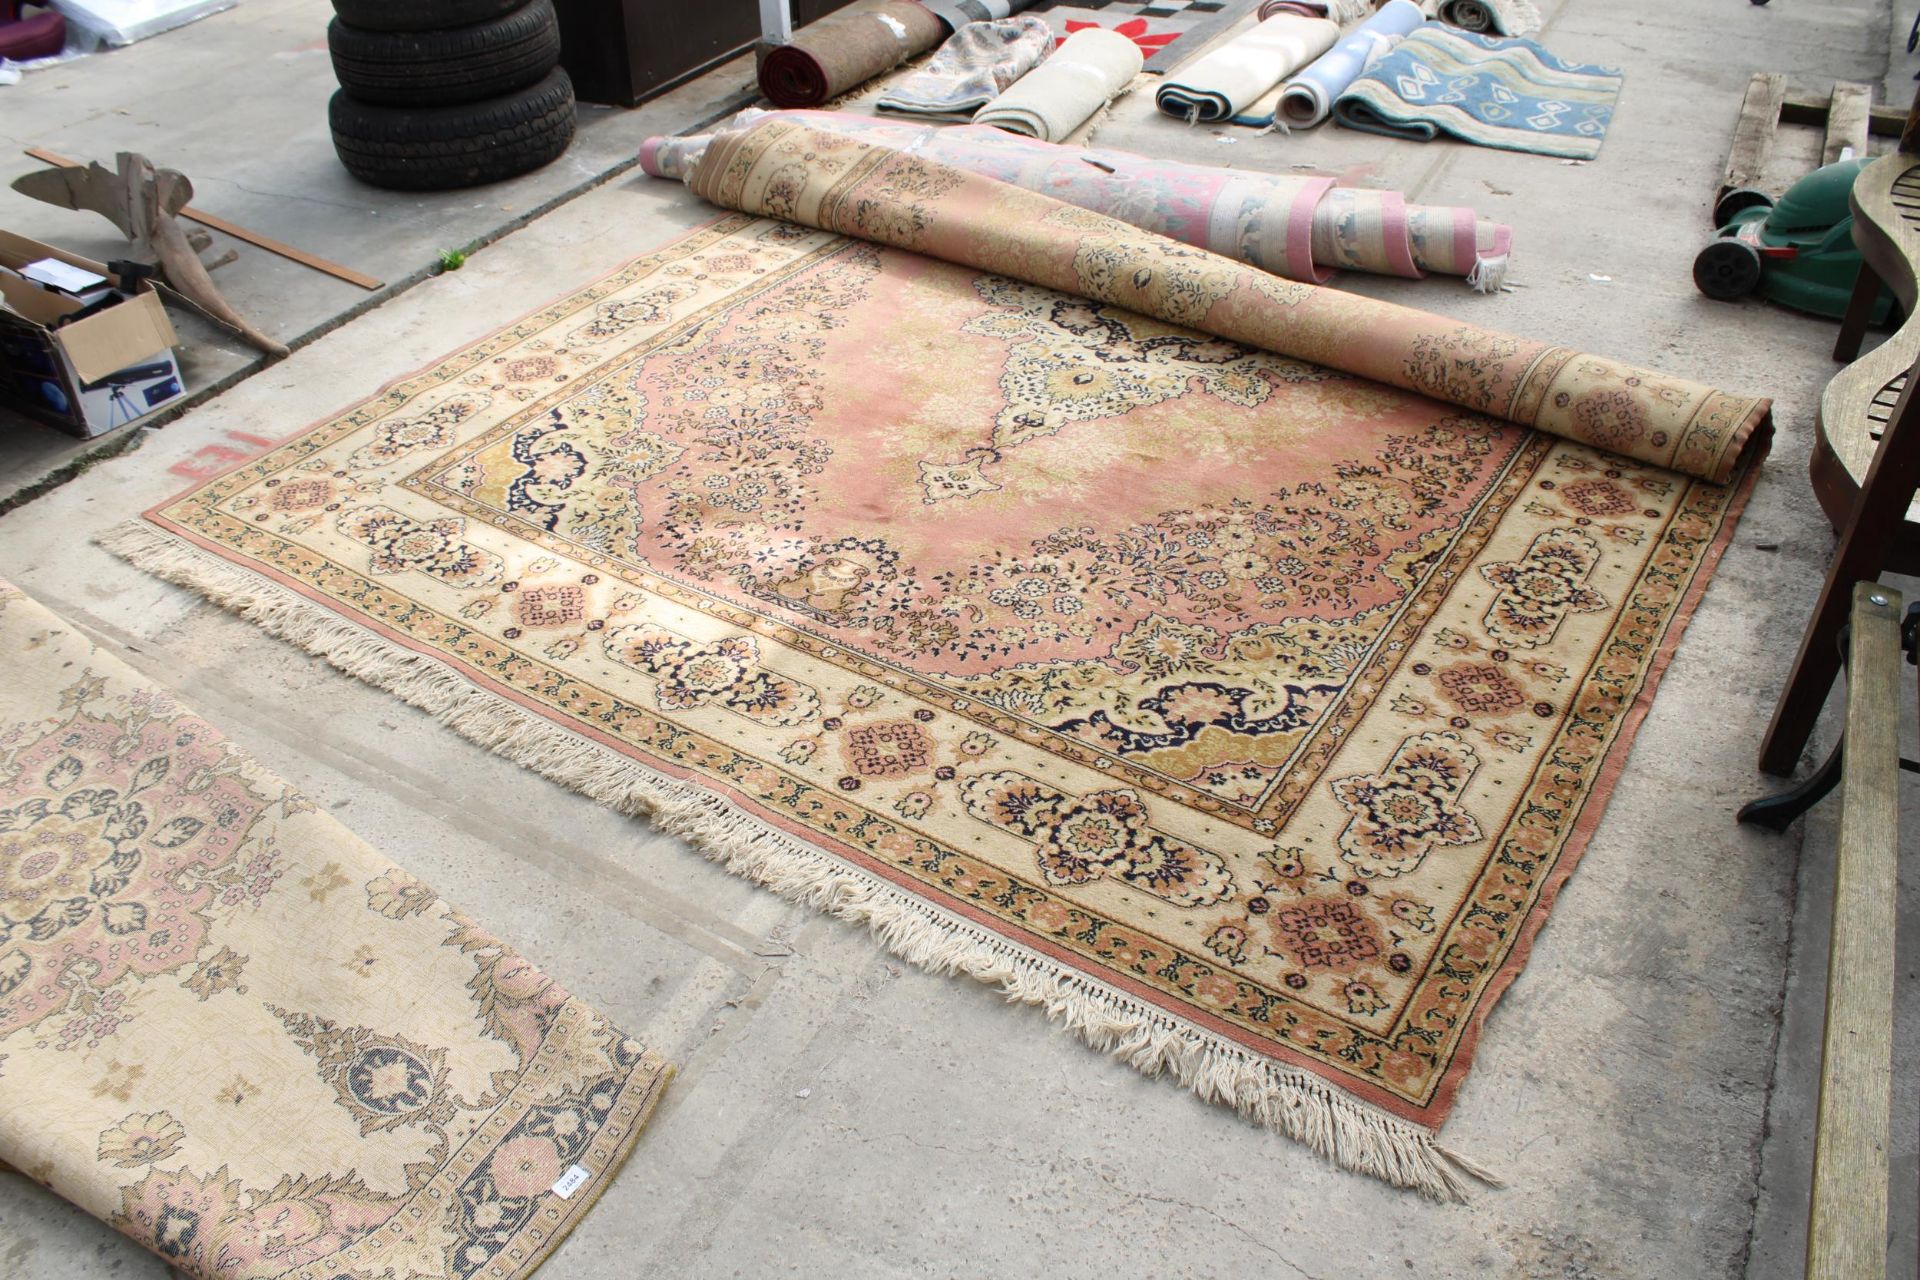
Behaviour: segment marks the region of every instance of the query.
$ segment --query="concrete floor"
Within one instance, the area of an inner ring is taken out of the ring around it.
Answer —
[[[561,160],[511,182],[447,193],[388,192],[357,182],[338,164],[327,128],[327,103],[336,87],[324,35],[333,10],[325,0],[245,0],[238,7],[147,42],[27,73],[18,87],[0,88],[0,188],[45,164],[23,152],[29,146],[111,167],[118,150],[137,151],[193,180],[197,208],[384,282],[371,292],[215,231],[209,259],[231,249],[242,256],[214,276],[229,301],[262,331],[294,349],[435,274],[441,250],[486,245],[635,164],[635,139],[649,133],[676,132],[736,109],[752,98],[752,58],[744,56],[634,111],[582,104],[576,140]],[[0,510],[129,443],[125,428],[93,442],[78,442],[0,412]],[[165,422],[264,368],[268,358],[195,317],[175,315],[192,357],[183,363],[190,397],[141,425]],[[126,256],[126,243],[107,221],[7,193],[0,197],[0,227],[100,260]]]
[[[626,174],[534,219],[451,274],[427,280],[0,521],[0,571],[194,704],[258,757],[682,1065],[680,1075],[626,1170],[548,1266],[553,1277],[1165,1276],[1599,1278],[1783,1277],[1798,1273],[1832,827],[1828,814],[1782,837],[1736,829],[1732,808],[1768,786],[1751,761],[1833,543],[1807,489],[1805,462],[1833,327],[1778,311],[1707,303],[1688,277],[1749,71],[1786,68],[1813,91],[1837,77],[1887,82],[1897,102],[1911,90],[1887,53],[1912,16],[1880,0],[1738,5],[1729,0],[1546,0],[1548,44],[1566,57],[1624,65],[1627,89],[1601,158],[1593,164],[1336,132],[1221,141],[1156,117],[1141,94],[1124,101],[1097,130],[1098,143],[1281,170],[1305,164],[1509,220],[1517,230],[1513,291],[1486,299],[1451,281],[1347,280],[1366,292],[1776,398],[1780,437],[1742,525],[1645,724],[1607,816],[1521,976],[1499,1006],[1442,1140],[1506,1178],[1465,1205],[1438,1206],[1341,1170],[1164,1082],[1145,1079],[977,984],[928,976],[891,958],[864,934],[726,875],[685,848],[473,747],[420,714],[97,550],[89,538],[173,491],[242,432],[280,436],[710,216],[684,189]],[[161,1263],[31,1185],[0,1175],[0,1275],[23,1280],[164,1273]],[[1895,1100],[1894,1274],[1913,1272],[1917,1108],[1913,1072],[1901,1072]],[[374,270],[385,241],[363,230],[313,249]],[[239,12],[317,13],[322,0],[249,0]],[[1907,1059],[1920,1045],[1920,1008],[1904,1000],[1898,1030]],[[646,127],[631,115],[606,126],[629,149]],[[1913,884],[1902,917],[1920,923]]]

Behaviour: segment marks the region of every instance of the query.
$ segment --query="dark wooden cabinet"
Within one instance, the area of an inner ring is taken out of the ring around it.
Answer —
[[[581,101],[631,107],[676,86],[747,49],[760,35],[758,0],[555,0],[562,40],[562,61]],[[792,0],[793,25],[797,28],[839,9],[852,0]]]

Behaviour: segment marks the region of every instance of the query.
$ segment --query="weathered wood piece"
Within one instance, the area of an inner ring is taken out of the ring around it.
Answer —
[[[1756,186],[1761,180],[1786,97],[1787,77],[1781,73],[1755,72],[1749,83],[1738,120],[1721,187],[1721,195],[1731,190]]]
[[[1828,116],[1829,102],[1789,97],[1781,106],[1780,122],[1784,124],[1824,127]],[[1903,131],[1907,115],[1905,109],[1885,106],[1871,106],[1868,116],[1868,132],[1870,137],[1899,137]]]
[[[178,215],[308,267],[370,291],[385,287],[383,281],[263,235],[241,225],[230,222],[189,205],[181,208]],[[25,154],[57,167],[68,168],[84,167],[79,162],[42,148],[30,147],[25,149]]]
[[[264,352],[284,357],[288,349],[253,326],[224,299],[176,216],[189,202],[193,190],[186,176],[172,169],[156,169],[144,156],[121,151],[113,171],[96,162],[85,168],[52,168],[23,175],[11,185],[22,194],[70,209],[95,211],[108,219],[131,240],[136,258],[157,263],[166,281],[177,291]]]
[[[1898,854],[1899,682],[1902,669],[1899,593],[1872,581],[1854,585],[1846,715],[1846,746],[1810,1215],[1806,1274],[1809,1280],[1882,1280],[1886,1276],[1890,1117]]]
[[[1864,159],[1868,154],[1869,127],[1873,90],[1869,85],[1851,82],[1837,82],[1834,86],[1826,120],[1821,165],[1835,163],[1849,148],[1854,157]]]

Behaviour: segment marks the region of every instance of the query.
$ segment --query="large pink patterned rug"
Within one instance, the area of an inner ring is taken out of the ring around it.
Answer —
[[[1462,1192],[1468,1167],[1434,1141],[1488,1017],[1592,832],[1654,685],[1728,535],[1768,421],[1766,402],[1270,275],[1058,202],[904,154],[776,120],[713,141],[691,185],[742,213],[626,266],[154,512],[112,540],[119,551],[439,714],[464,733],[624,811],[645,812],[744,873],[874,928],[901,954],[997,983],[1147,1071],[1163,1072],[1355,1168],[1441,1196]]]

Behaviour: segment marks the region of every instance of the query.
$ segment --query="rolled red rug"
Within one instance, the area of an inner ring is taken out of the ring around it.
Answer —
[[[926,8],[909,0],[893,0],[875,9],[835,14],[801,29],[790,43],[769,48],[760,59],[758,76],[761,92],[779,108],[817,107],[940,43],[948,34],[946,26]]]
[[[60,14],[49,10],[14,21],[0,21],[0,59],[23,61],[52,56],[61,52],[65,42],[66,22]],[[7,12],[8,6],[0,2],[0,13]],[[11,11],[17,17],[18,9]]]

